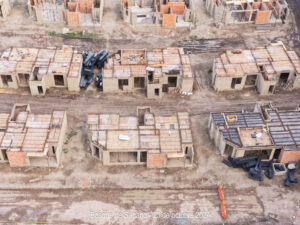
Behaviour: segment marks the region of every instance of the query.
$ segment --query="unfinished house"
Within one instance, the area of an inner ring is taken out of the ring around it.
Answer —
[[[214,19],[216,23],[231,24],[266,24],[285,23],[289,15],[289,11],[288,4],[285,0],[206,0],[206,8],[208,12]]]
[[[180,167],[188,167],[192,165],[194,154],[191,129],[189,116],[187,112],[179,112],[175,115],[171,116],[157,116],[152,113],[149,107],[138,107],[136,116],[121,116],[118,114],[88,114],[88,120],[89,138],[92,155],[101,161],[105,165],[145,165],[149,168]]]
[[[65,134],[67,127],[67,117],[65,111],[53,111],[48,114],[33,114],[30,109],[30,105],[20,104],[15,104],[11,113],[0,113],[0,162],[4,163],[8,162],[11,167],[26,167],[30,166],[45,167],[58,167],[61,161],[61,156]]]
[[[221,155],[225,155],[233,157],[233,158],[254,155],[261,156],[263,160],[272,160],[283,163],[297,162],[300,158],[300,108],[289,110],[280,110],[273,107],[271,103],[257,103],[253,111],[248,111],[244,110],[235,112],[231,112],[211,113],[209,121],[209,135],[217,147]]]
[[[142,25],[143,26],[147,25],[169,27],[190,27],[193,25],[195,18],[192,9],[192,0],[122,0],[121,7],[122,13],[122,17],[124,21],[134,26]]]
[[[5,21],[10,12],[11,8],[9,0],[0,0],[0,21]]]
[[[259,94],[264,95],[273,94],[275,89],[289,89],[300,88],[300,63],[299,58],[295,52],[287,50],[285,46],[281,43],[275,43],[265,47],[259,47],[249,50],[227,50],[218,56],[214,61],[212,72],[212,83],[213,87],[216,91],[237,90],[241,90],[245,88],[255,88]]]
[[[177,90],[179,91],[192,93],[193,87],[193,80],[192,69],[190,63],[189,56],[185,54],[183,48],[168,48],[166,49],[156,49],[150,50],[140,49],[122,50],[111,57],[106,64],[103,70],[103,92],[130,92],[140,90],[146,91],[148,98],[158,98],[169,92]]]
[[[29,14],[36,20],[41,23],[45,23],[54,22],[63,24],[72,25],[91,26],[100,25],[102,21],[103,14],[104,0],[28,0],[28,6]]]
[[[79,84],[81,76],[82,60],[82,55],[77,53],[72,47],[63,47],[62,49],[52,48],[11,48],[4,51],[0,56],[0,88],[29,88],[32,95],[44,95],[48,89],[53,87],[58,88],[68,88],[69,91],[80,91]]]

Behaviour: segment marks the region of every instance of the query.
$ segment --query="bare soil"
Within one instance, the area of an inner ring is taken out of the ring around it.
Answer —
[[[0,98],[1,112],[10,112],[14,103],[29,103],[33,112],[40,113],[47,113],[53,109],[66,109],[68,117],[68,132],[74,130],[78,132],[65,147],[62,164],[59,168],[36,168],[29,170],[18,168],[11,168],[6,164],[0,164],[0,224],[223,224],[300,224],[300,204],[299,197],[300,183],[295,184],[290,188],[283,187],[283,177],[279,176],[271,180],[265,179],[262,183],[248,179],[247,173],[240,169],[232,169],[221,163],[222,159],[207,134],[209,112],[248,109],[252,109],[257,101],[272,101],[276,107],[294,108],[300,105],[300,91],[280,91],[272,96],[261,97],[253,90],[234,92],[215,93],[210,86],[210,71],[213,60],[218,51],[212,50],[191,53],[191,60],[199,85],[193,96],[170,95],[159,100],[146,99],[144,93],[110,95],[97,92],[92,86],[87,90],[74,94],[59,90],[52,89],[43,97],[31,96],[27,90],[1,90]],[[298,51],[298,38],[295,34],[294,16],[289,23],[264,33],[255,31],[254,27],[238,26],[216,28],[212,20],[204,11],[202,1],[197,1],[196,7],[199,13],[196,27],[192,30],[146,29],[141,28],[135,29],[121,21],[119,9],[119,1],[114,0],[105,5],[104,22],[102,28],[84,28],[87,32],[100,34],[101,38],[92,40],[51,37],[46,34],[51,31],[61,32],[63,26],[51,25],[42,25],[32,22],[26,15],[26,9],[20,5],[14,10],[8,22],[0,23],[0,51],[11,46],[30,47],[72,45],[81,50],[97,50],[105,48],[112,52],[125,48],[144,48],[178,46],[180,41],[189,39],[189,35],[197,35],[200,39],[221,40],[224,49],[230,47],[232,41],[234,47],[247,48],[268,44],[272,41],[282,40],[288,47],[294,47]],[[119,113],[123,115],[135,115],[136,106],[149,105],[156,114],[168,115],[180,111],[187,110],[191,117],[195,154],[194,168],[156,170],[138,166],[105,167],[88,153],[86,121],[88,113]],[[224,221],[220,215],[220,203],[217,193],[217,188],[219,184],[223,184],[228,214],[228,219]],[[81,28],[71,28],[71,31],[79,31]],[[296,173],[296,177],[300,178],[300,169]]]

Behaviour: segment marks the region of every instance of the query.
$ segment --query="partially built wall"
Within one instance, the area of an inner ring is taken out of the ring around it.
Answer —
[[[97,26],[101,25],[103,15],[103,11],[104,1],[102,0],[28,0],[28,7],[29,13],[33,18],[39,22],[43,23],[47,23],[52,22],[70,25],[91,26]]]
[[[219,23],[230,24],[246,24],[244,23],[253,24],[285,23],[289,15],[289,10],[287,2],[284,0],[206,0],[206,8],[209,14],[214,18],[215,22]]]
[[[174,27],[188,27],[193,26],[195,20],[195,16],[192,9],[192,1],[188,0],[136,0],[122,0],[121,9],[122,13],[122,17],[125,22],[129,23],[134,26],[151,26]]]

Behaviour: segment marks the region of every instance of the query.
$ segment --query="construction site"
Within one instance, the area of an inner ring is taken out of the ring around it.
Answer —
[[[242,50],[238,49],[232,50],[228,50],[218,56],[214,61],[212,72],[212,83],[213,87],[216,91],[237,90],[241,90],[247,88],[255,88],[260,95],[268,95],[273,94],[276,89],[300,89],[300,80],[299,76],[300,72],[300,61],[298,56],[295,51],[290,51],[281,43],[273,43],[269,46],[263,47],[259,47],[249,50]]]
[[[300,224],[299,192],[300,188],[299,146],[300,96],[299,82],[300,30],[300,0],[269,1],[214,1],[210,4],[214,9],[206,9],[211,0],[167,1],[123,1],[119,0],[103,1],[74,0],[70,1],[49,1],[0,0],[0,177],[0,224],[35,225],[39,224],[80,225],[123,224],[133,225],[150,224],[196,225],[201,224],[238,224],[267,225]],[[225,21],[218,22],[211,12],[226,8],[223,13]],[[98,11],[102,12],[101,23]]]
[[[300,112],[299,108],[292,110],[280,110],[273,107],[271,103],[257,103],[253,111],[228,112],[216,113],[211,114],[209,122],[209,133],[211,138],[219,150],[220,154],[230,156],[234,158],[241,157],[248,155],[261,155],[263,160],[273,160],[282,163],[289,163],[296,162],[300,159],[299,140],[299,134]]]
[[[102,21],[103,13],[103,0],[28,0],[28,10],[30,17],[40,23],[59,23],[68,25],[79,26],[100,26]]]
[[[132,0],[123,0],[121,5],[122,15],[123,20],[133,26],[151,26],[174,27],[191,27],[195,21],[195,17],[194,12],[192,8],[193,1],[187,0],[186,1],[182,0],[140,0],[136,1]]]
[[[192,93],[193,89],[193,76],[189,58],[182,48],[169,48],[165,49],[154,49],[150,50],[140,49],[124,49],[109,59],[104,68],[102,76],[103,84],[103,93],[123,92],[145,91],[148,98],[160,98],[165,94],[172,92]]]
[[[61,156],[65,134],[67,127],[67,117],[65,111],[53,111],[48,114],[33,114],[30,109],[30,105],[19,104],[15,104],[12,109],[11,113],[7,113],[1,112],[0,117],[1,124],[0,125],[1,129],[0,136],[1,141],[0,162],[4,164],[8,162],[11,167],[58,167],[61,160]]]
[[[145,165],[149,168],[184,167],[191,167],[193,163],[193,158],[194,154],[192,138],[188,113],[184,112],[178,112],[176,116],[155,116],[151,111],[150,107],[138,107],[136,116],[126,117],[122,117],[117,114],[91,114],[88,116],[89,138],[91,149],[91,154],[100,160],[105,165]]]
[[[62,49],[52,48],[47,48],[43,49],[37,48],[12,48],[4,50],[0,57],[0,88],[11,88],[15,89],[22,88],[29,88],[32,95],[45,95],[46,91],[51,87],[62,88],[66,88],[70,91],[79,91],[79,83],[81,75],[82,61],[82,55],[76,53],[72,47],[63,47]]]
[[[233,24],[255,24],[260,25],[265,24],[284,23],[288,18],[289,14],[289,10],[288,3],[284,0],[232,0],[206,0],[206,8],[208,12],[213,18],[216,23]]]

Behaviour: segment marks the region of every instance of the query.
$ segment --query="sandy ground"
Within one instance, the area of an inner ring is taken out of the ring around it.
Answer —
[[[183,97],[178,94],[170,95],[158,101],[146,99],[144,93],[111,95],[98,93],[93,87],[78,94],[72,94],[63,91],[51,90],[43,97],[34,97],[29,95],[28,90],[1,90],[0,99],[1,111],[9,113],[14,103],[29,103],[33,112],[39,113],[48,112],[54,109],[65,109],[68,113],[68,131],[77,130],[77,135],[72,138],[69,144],[64,147],[67,151],[63,155],[62,165],[58,169],[36,168],[29,170],[14,168],[9,168],[7,164],[0,164],[0,224],[183,224],[271,224],[300,224],[300,203],[299,192],[300,184],[296,184],[288,189],[283,186],[283,177],[279,176],[271,180],[266,179],[262,182],[256,182],[249,179],[243,170],[229,168],[221,163],[222,157],[217,152],[207,133],[209,112],[248,109],[253,109],[255,102],[261,100],[272,101],[276,107],[295,107],[300,105],[300,91],[281,91],[272,96],[264,97],[258,96],[254,90],[238,92],[215,93],[210,87],[209,71],[216,51],[191,55],[191,61],[200,87],[193,96]],[[299,36],[295,35],[293,16],[289,23],[266,33],[258,32],[252,27],[226,27],[216,28],[204,10],[202,1],[196,1],[199,13],[196,27],[190,31],[185,29],[170,30],[166,29],[135,29],[122,22],[119,11],[119,1],[113,0],[105,6],[103,26],[99,28],[83,28],[88,32],[100,34],[100,39],[90,40],[66,39],[47,36],[48,31],[62,32],[63,26],[51,25],[41,25],[33,22],[27,16],[25,8],[20,6],[14,10],[8,23],[0,23],[0,51],[11,46],[60,46],[64,44],[73,45],[80,50],[97,50],[105,48],[112,52],[122,48],[143,48],[177,46],[179,41],[186,39],[191,35],[196,35],[200,38],[226,40],[227,46],[233,41],[241,42],[236,46],[249,48],[279,40],[298,51]],[[141,166],[103,167],[101,163],[88,154],[86,122],[88,113],[119,113],[123,115],[135,115],[137,106],[149,105],[155,113],[165,115],[185,110],[189,112],[191,117],[195,154],[194,167],[187,169],[167,169],[163,170],[147,169]],[[229,219],[225,221],[221,219],[217,191],[218,184],[223,184]],[[71,28],[71,31],[79,31],[79,28]],[[299,169],[296,176],[300,177]]]

